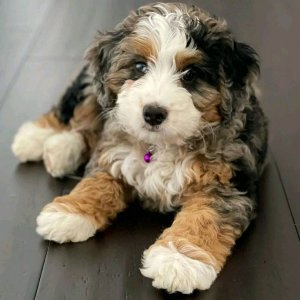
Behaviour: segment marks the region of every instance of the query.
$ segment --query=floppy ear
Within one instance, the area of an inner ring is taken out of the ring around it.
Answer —
[[[244,86],[247,82],[251,82],[255,77],[259,75],[260,70],[259,65],[258,55],[253,48],[246,44],[233,41],[233,44],[229,46],[228,44],[223,48],[221,62],[222,60],[222,66],[227,78],[232,82],[232,87],[236,88],[240,88]]]
[[[114,95],[112,95],[110,91],[105,84],[106,76],[109,71],[111,67],[113,58],[118,54],[118,46],[121,41],[128,33],[123,28],[119,28],[114,31],[104,33],[100,33],[95,37],[94,41],[89,48],[85,51],[85,59],[89,62],[90,68],[93,74],[94,79],[94,83],[96,87],[98,95],[98,100],[100,104],[103,108],[109,108],[113,107],[114,103]]]
[[[231,33],[227,28],[227,24],[223,21],[212,17],[203,22],[192,18],[188,20],[188,30],[199,48],[203,50],[214,60],[215,64],[221,66],[225,74],[226,80],[232,82],[231,87],[239,89],[244,86],[248,82],[253,80],[259,73],[259,65],[258,56],[254,49],[246,44],[237,42],[233,38]]]

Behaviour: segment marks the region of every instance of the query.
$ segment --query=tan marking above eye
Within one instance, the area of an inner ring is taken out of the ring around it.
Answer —
[[[149,39],[142,37],[131,36],[124,40],[124,41],[121,46],[121,49],[125,51],[142,57],[146,59],[147,60],[152,60],[157,57],[157,52],[154,43]]]
[[[205,55],[198,50],[194,49],[188,49],[188,48],[183,51],[178,52],[175,57],[175,61],[177,70],[181,70],[182,71],[188,67],[188,66],[201,62],[202,59],[203,61],[204,56]]]
[[[221,120],[221,118],[220,114],[218,110],[218,106],[214,106],[212,107],[211,108],[211,109],[205,112],[202,117],[205,121],[210,122],[217,122]]]

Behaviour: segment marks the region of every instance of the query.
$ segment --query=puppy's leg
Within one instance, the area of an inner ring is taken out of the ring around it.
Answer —
[[[214,196],[207,196],[199,194],[187,198],[182,209],[177,215],[171,227],[165,230],[159,238],[149,249],[144,252],[142,274],[147,277],[154,279],[152,283],[154,287],[165,289],[170,293],[179,292],[186,294],[192,293],[194,289],[205,290],[209,288],[216,278],[223,266],[236,240],[241,234],[249,222],[249,213],[252,209],[250,199],[240,196],[233,198],[224,199]]]
[[[14,138],[12,145],[12,150],[15,155],[21,162],[34,161],[40,161],[43,157],[43,150],[45,141],[50,137],[59,132],[70,129],[69,122],[73,115],[74,108],[84,99],[83,92],[87,85],[84,81],[86,77],[85,75],[86,69],[83,68],[76,78],[62,96],[59,101],[58,105],[51,109],[51,111],[43,115],[35,121],[30,121],[23,124],[19,129]]]
[[[100,111],[100,107],[97,102],[96,97],[92,92],[91,83],[91,79],[85,66],[80,72],[61,98],[57,106],[34,122],[28,122],[21,126],[14,139],[12,146],[13,153],[19,158],[21,162],[32,161],[38,161],[43,159],[47,170],[53,177],[60,177],[73,172],[83,163],[87,161],[98,140],[100,132],[101,124],[98,118]]]
[[[55,198],[53,202],[45,206],[37,218],[37,233],[44,237],[45,239],[54,241],[60,243],[71,241],[76,242],[84,241],[95,234],[97,230],[104,230],[110,221],[115,218],[118,213],[125,209],[129,193],[126,186],[121,182],[116,180],[107,173],[98,173],[93,176],[83,179],[73,190],[71,194]]]
[[[44,144],[43,151],[43,158],[45,167],[48,173],[55,177],[63,177],[64,175],[73,173],[85,160],[84,154],[86,151],[86,145],[83,136],[79,132],[71,130],[73,131],[64,131],[53,135],[46,140]]]
[[[67,174],[73,173],[82,164],[88,160],[99,138],[101,130],[101,124],[98,118],[100,112],[100,108],[94,95],[90,95],[80,104],[74,109],[74,113],[72,119],[70,119],[69,124],[72,130],[63,131],[52,136],[46,140],[43,150],[43,158],[46,169],[53,177],[61,177]]]
[[[34,161],[38,161],[42,160],[43,156],[43,150],[44,144],[47,139],[55,134],[60,131],[67,129],[67,125],[60,123],[56,116],[54,110],[51,110],[49,113],[45,114],[35,121],[27,122],[22,125],[19,129],[14,138],[12,145],[12,150],[14,154],[21,162]]]

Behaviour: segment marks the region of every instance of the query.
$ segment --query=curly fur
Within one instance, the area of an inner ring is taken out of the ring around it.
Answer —
[[[72,130],[82,135],[82,149],[85,159],[91,155],[85,177],[70,194],[59,198],[45,207],[38,218],[38,233],[48,239],[60,242],[69,241],[82,241],[93,235],[96,229],[101,230],[121,211],[126,208],[128,202],[136,193],[145,207],[162,211],[179,210],[174,222],[144,254],[142,273],[153,280],[153,286],[172,292],[190,293],[195,289],[208,289],[222,268],[236,241],[255,216],[257,182],[264,166],[267,150],[267,122],[259,105],[256,84],[259,73],[258,54],[249,46],[235,40],[225,21],[217,18],[197,7],[176,3],[169,4],[159,3],[141,7],[127,16],[114,30],[98,34],[85,55],[89,65],[83,69],[56,107],[38,122],[42,127],[53,127],[57,132]],[[165,112],[163,120],[154,125],[146,121],[144,111],[147,106],[157,107]],[[152,152],[152,161],[148,164],[142,159],[147,150]],[[60,175],[71,170],[59,169]],[[17,140],[27,139],[19,136]]]

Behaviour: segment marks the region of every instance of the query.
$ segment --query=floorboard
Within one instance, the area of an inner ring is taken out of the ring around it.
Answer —
[[[109,229],[84,243],[59,245],[51,243],[43,271],[36,299],[68,299],[72,300],[87,299],[144,299],[148,300],[157,299],[232,299],[255,300],[271,299],[276,300],[288,299],[295,300],[300,292],[300,288],[297,282],[300,275],[300,261],[294,259],[299,255],[300,245],[291,219],[290,214],[274,163],[272,159],[262,179],[260,190],[259,215],[244,235],[238,242],[227,264],[217,280],[209,291],[195,293],[191,296],[181,296],[177,294],[170,297],[164,292],[153,289],[150,280],[143,277],[139,271],[141,255],[146,248],[150,246],[161,231],[171,223],[172,215],[162,215],[145,211],[136,204],[120,215]]]
[[[218,16],[225,17],[239,40],[249,42],[260,54],[262,65],[261,86],[263,91],[262,104],[270,120],[270,143],[273,155],[262,179],[260,190],[258,217],[238,242],[233,254],[211,290],[187,296],[166,294],[151,287],[151,281],[141,276],[139,271],[141,254],[155,239],[158,234],[172,221],[172,215],[163,215],[143,211],[137,203],[119,216],[114,224],[106,231],[85,243],[60,245],[44,242],[35,232],[35,219],[40,209],[56,195],[68,192],[76,182],[69,180],[55,180],[46,174],[42,164],[19,165],[11,153],[10,146],[14,133],[24,121],[35,118],[50,108],[61,94],[78,65],[85,49],[98,29],[103,30],[110,29],[126,15],[128,11],[148,2],[144,0],[46,0],[16,1],[0,0],[0,184],[0,300],[46,299],[138,299],[194,299],[297,300],[300,294],[298,280],[300,276],[299,239],[296,231],[300,223],[299,181],[300,173],[300,143],[299,94],[300,62],[298,58],[300,50],[300,3],[296,0],[257,0],[247,1],[225,0],[189,0],[184,2],[200,5]]]
[[[63,187],[61,182],[47,175],[42,164],[38,163],[19,165],[18,161],[14,158],[10,148],[13,136],[19,126],[25,121],[35,118],[50,108],[64,89],[66,80],[77,64],[73,62],[27,62],[24,67],[13,89],[9,94],[0,112],[0,128],[1,133],[0,146],[0,170],[1,174],[0,187],[1,194],[0,203],[0,299],[15,300],[33,299],[42,268],[47,246],[35,232],[36,223],[35,219],[42,207],[55,196],[60,194]]]
[[[41,34],[31,54],[32,57],[40,57],[55,58],[60,57],[65,58],[82,58],[84,51],[89,45],[96,34],[98,30],[108,30],[113,28],[119,21],[125,17],[130,10],[136,8],[141,4],[147,3],[147,1],[138,1],[139,5],[135,1],[105,0],[100,1],[94,0],[88,0],[84,1],[78,0],[65,0],[61,1],[57,1],[55,6],[51,13],[51,16],[47,19],[47,24]]]
[[[37,0],[32,0],[27,3],[21,0],[11,1],[6,0],[1,3],[0,10],[0,61],[0,106],[15,81],[23,62],[26,60],[26,56],[30,50],[36,36],[49,10],[51,2],[50,0],[41,1]]]

